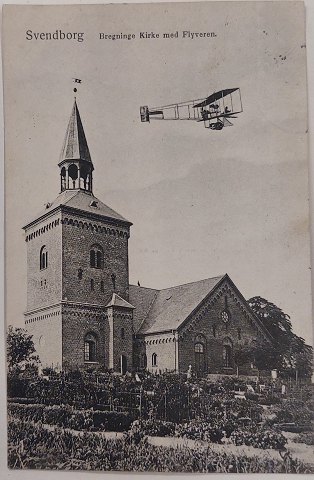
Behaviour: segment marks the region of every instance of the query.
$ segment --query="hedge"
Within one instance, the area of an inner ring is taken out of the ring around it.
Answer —
[[[26,421],[41,422],[45,424],[54,425],[65,428],[70,428],[76,430],[120,431],[126,431],[131,427],[132,419],[128,413],[120,412],[85,410],[76,410],[69,406],[47,406],[39,404],[26,405],[17,403],[10,403],[8,406],[8,412],[15,418],[19,418]]]

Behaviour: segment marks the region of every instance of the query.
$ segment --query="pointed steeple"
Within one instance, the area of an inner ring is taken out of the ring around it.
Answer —
[[[91,162],[91,158],[89,150],[77,104],[75,98],[74,102],[63,145],[60,157],[60,161],[72,159],[73,160],[83,160]]]
[[[61,152],[59,166],[61,170],[61,191],[67,190],[80,189],[92,193],[92,172],[94,169],[91,158],[80,115],[76,101],[74,98],[74,102],[64,141]]]

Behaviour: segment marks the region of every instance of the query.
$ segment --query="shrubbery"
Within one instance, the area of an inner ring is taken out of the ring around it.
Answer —
[[[131,428],[131,432],[136,431],[140,431],[143,435],[156,436],[164,437],[167,436],[173,436],[175,433],[176,425],[172,422],[168,422],[160,420],[137,420],[133,422]]]
[[[295,437],[293,441],[297,443],[304,443],[308,445],[314,445],[314,432],[303,432],[305,433],[301,433],[296,437]]]
[[[274,423],[291,423],[302,424],[309,424],[314,418],[314,412],[310,410],[305,402],[300,400],[286,400],[279,406],[274,409],[275,415]]]
[[[256,428],[247,429],[249,428],[235,430],[230,437],[231,441],[236,445],[245,445],[263,449],[276,449],[280,450],[283,449],[287,441],[287,439],[279,432],[273,430],[260,428]]]
[[[183,425],[178,425],[176,431],[178,436],[195,440],[201,440],[208,441],[216,443],[220,442],[224,435],[222,425],[212,424],[207,421],[206,422],[198,420],[193,420]]]
[[[311,469],[299,461],[288,458],[288,460],[276,460],[264,457],[240,455],[236,455],[216,452],[207,447],[188,448],[184,447],[157,447],[142,441],[137,445],[124,439],[108,440],[93,433],[75,434],[59,430],[52,432],[38,425],[31,425],[27,422],[13,421],[8,424],[8,463],[10,468],[21,469],[30,468],[35,469],[90,470],[107,471],[111,470],[124,471],[178,472],[221,473],[311,473]]]
[[[127,413],[119,412],[115,412],[87,410],[75,410],[69,406],[47,406],[35,404],[33,405],[25,405],[12,403],[8,405],[8,412],[15,418],[20,418],[27,421],[34,422],[41,422],[46,424],[59,426],[65,428],[69,428],[77,430],[87,430],[87,429],[107,431],[124,431],[128,430],[132,422],[131,418]]]

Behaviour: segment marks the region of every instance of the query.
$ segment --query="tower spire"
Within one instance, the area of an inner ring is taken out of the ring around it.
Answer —
[[[84,130],[81,119],[76,100],[74,97],[74,102],[65,137],[61,152],[59,166],[60,167],[61,183],[61,191],[67,190],[80,189],[92,193],[92,173],[94,169],[91,158]]]

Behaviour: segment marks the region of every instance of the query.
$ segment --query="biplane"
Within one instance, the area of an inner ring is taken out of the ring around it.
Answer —
[[[235,119],[237,114],[243,112],[242,102],[240,88],[230,88],[216,92],[205,98],[183,102],[171,104],[159,107],[150,108],[147,106],[140,107],[140,117],[142,122],[150,122],[150,120],[193,120],[199,122],[203,122],[205,127],[214,130],[220,130],[224,127],[234,125],[229,119]]]

